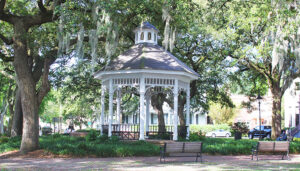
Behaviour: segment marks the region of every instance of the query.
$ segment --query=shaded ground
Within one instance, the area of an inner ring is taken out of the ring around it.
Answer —
[[[0,159],[0,168],[4,169],[21,170],[85,170],[89,169],[110,170],[175,170],[181,171],[188,170],[300,170],[300,155],[291,155],[291,160],[279,160],[281,159],[279,155],[261,155],[259,161],[252,161],[250,155],[236,156],[210,156],[204,155],[204,163],[199,163],[193,162],[195,158],[168,158],[166,163],[159,163],[159,157],[136,157],[114,158],[52,158],[48,159],[38,158],[12,158]]]

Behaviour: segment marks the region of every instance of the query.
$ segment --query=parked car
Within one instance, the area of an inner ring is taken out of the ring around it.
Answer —
[[[261,136],[263,138],[271,138],[271,126],[261,126],[261,133],[259,127],[260,126],[256,126],[256,127],[248,132],[248,135],[249,139],[253,139],[255,137],[259,137]]]
[[[224,129],[220,129],[218,130],[206,133],[206,136],[209,137],[230,137],[231,135],[232,134],[228,131],[222,130]]]
[[[52,128],[48,126],[44,126],[46,127],[42,127],[42,135],[47,135],[52,133]]]

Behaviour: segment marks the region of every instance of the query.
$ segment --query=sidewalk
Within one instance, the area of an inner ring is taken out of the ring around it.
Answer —
[[[25,158],[16,158],[0,159],[0,168],[4,169],[14,170],[18,169],[23,170],[85,170],[89,169],[112,170],[158,170],[176,170],[180,171],[191,170],[262,170],[300,170],[300,155],[291,155],[291,160],[279,160],[281,159],[279,155],[261,155],[259,161],[251,160],[251,156],[247,155],[239,156],[204,156],[204,163],[197,162],[199,163],[194,162],[194,158],[168,158],[166,163],[159,163],[159,157],[136,157],[114,158],[85,158],[65,159],[59,158],[47,159]]]

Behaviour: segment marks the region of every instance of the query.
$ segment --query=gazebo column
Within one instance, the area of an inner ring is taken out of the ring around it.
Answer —
[[[175,83],[173,92],[174,100],[174,111],[173,109],[174,115],[174,121],[173,126],[174,124],[173,135],[173,140],[176,141],[178,140],[178,81],[179,80],[175,79]]]
[[[101,110],[100,123],[100,127],[101,135],[103,135],[103,127],[104,123],[105,107],[105,87],[103,84],[101,87]]]
[[[140,131],[139,140],[145,140],[144,132],[145,114],[145,102],[144,104],[145,96],[145,80],[143,76],[140,79]]]
[[[185,138],[189,139],[190,127],[190,86],[188,83],[186,94],[187,94],[186,99],[186,105],[187,103],[186,108],[187,106],[186,111],[186,119],[187,133],[187,137]]]
[[[120,88],[118,88],[117,95],[117,99],[116,100],[117,104],[117,108],[116,121],[117,124],[120,124],[120,120],[121,110],[120,102],[121,104],[121,95]]]
[[[150,131],[149,130],[149,122],[150,118],[149,120],[150,116],[150,99],[149,95],[146,99],[146,132]]]
[[[108,136],[111,137],[112,133],[112,128],[113,112],[113,88],[112,79],[110,79],[109,82],[109,114],[108,121],[109,125],[108,132]]]

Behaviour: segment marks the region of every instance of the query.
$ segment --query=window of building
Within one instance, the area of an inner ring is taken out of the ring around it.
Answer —
[[[164,120],[166,125],[169,124],[168,121],[168,113],[165,113],[164,116]]]
[[[300,82],[299,82],[294,83],[296,84],[296,90],[300,90]]]
[[[154,32],[154,41],[156,41],[157,37],[157,36]]]
[[[133,116],[133,124],[137,124],[138,122],[138,118],[136,114],[134,115]]]
[[[138,33],[136,33],[135,36],[135,41],[138,41]]]
[[[198,126],[199,122],[199,115],[197,113],[195,117],[196,117],[196,123]]]
[[[151,32],[148,32],[148,40],[151,40]]]
[[[151,117],[151,124],[157,124],[158,122],[157,114],[153,114],[152,112]]]
[[[144,32],[142,32],[140,38],[140,40],[144,40]]]
[[[122,118],[123,116],[122,122],[126,124],[128,124],[128,115],[123,115]]]

